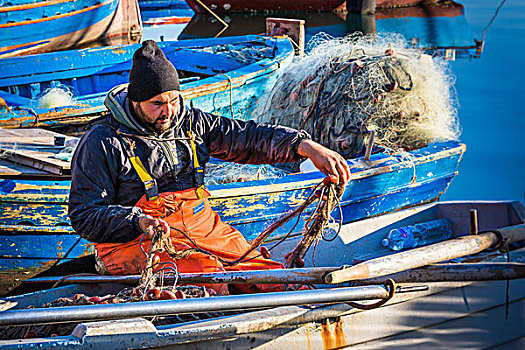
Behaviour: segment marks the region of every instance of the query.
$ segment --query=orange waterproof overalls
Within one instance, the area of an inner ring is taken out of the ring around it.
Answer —
[[[194,140],[190,137],[193,154],[192,156],[197,180],[201,177],[202,181],[196,180],[197,188],[176,192],[169,192],[156,195],[156,184],[147,171],[138,157],[128,152],[131,161],[140,178],[145,183],[146,195],[135,205],[142,209],[144,213],[156,218],[162,218],[171,226],[187,234],[195,244],[178,231],[172,228],[170,234],[174,248],[179,252],[197,246],[212,255],[199,252],[193,253],[185,258],[174,260],[165,252],[159,253],[160,263],[173,261],[177,266],[178,273],[213,272],[284,268],[282,264],[259,256],[259,252],[255,250],[244,259],[249,260],[232,266],[225,266],[217,257],[227,261],[233,261],[239,258],[249,249],[250,245],[239,231],[221,221],[218,214],[214,212],[208,200],[210,195],[203,185],[203,169],[199,167]],[[147,235],[142,238],[138,237],[132,241],[125,243],[95,243],[98,258],[104,263],[106,271],[114,275],[140,274],[146,265],[146,257],[143,251],[149,253],[151,240]],[[237,293],[246,293],[276,291],[282,290],[282,286],[274,285],[254,285],[236,284],[232,289]],[[227,285],[223,284],[219,285],[208,285],[223,295],[228,293]],[[158,268],[170,265],[157,264]]]

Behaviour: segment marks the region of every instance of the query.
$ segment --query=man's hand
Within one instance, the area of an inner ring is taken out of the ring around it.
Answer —
[[[336,175],[340,184],[346,185],[350,178],[350,171],[348,165],[345,160],[340,154],[329,149],[311,140],[306,139],[301,141],[298,147],[298,152],[301,156],[308,157],[319,170],[326,175]]]
[[[154,232],[154,228],[160,225],[164,228],[165,232],[169,234],[170,230],[170,228],[167,222],[161,219],[156,219],[149,215],[141,215],[138,219],[138,223],[140,228],[142,232],[147,232],[151,238]]]

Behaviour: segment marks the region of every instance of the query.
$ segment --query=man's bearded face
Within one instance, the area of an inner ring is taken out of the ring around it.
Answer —
[[[138,116],[148,129],[159,134],[164,132],[169,129],[175,119],[180,111],[180,92],[175,90],[162,93],[144,102],[134,102],[133,105]]]

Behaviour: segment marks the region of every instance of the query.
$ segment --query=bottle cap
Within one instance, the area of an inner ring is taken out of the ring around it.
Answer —
[[[386,238],[381,241],[383,246],[387,247],[389,243],[389,239]]]

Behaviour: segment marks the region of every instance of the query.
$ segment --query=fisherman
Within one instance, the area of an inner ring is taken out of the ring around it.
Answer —
[[[180,91],[178,73],[154,41],[148,40],[134,53],[128,84],[117,86],[108,93],[105,103],[109,113],[93,122],[79,143],[72,161],[72,181],[69,199],[69,217],[76,232],[95,244],[98,271],[115,275],[138,274],[146,267],[146,254],[150,250],[152,228],[160,226],[170,235],[174,248],[180,252],[194,247],[200,250],[175,261],[178,272],[186,273],[283,268],[282,264],[259,256],[258,251],[248,255],[249,260],[230,266],[226,263],[239,258],[250,246],[241,233],[223,222],[211,208],[208,199],[210,195],[204,185],[204,166],[211,156],[227,161],[249,164],[292,162],[308,157],[319,170],[328,175],[333,173],[342,184],[348,181],[350,172],[342,156],[310,140],[307,133],[284,127],[260,124],[221,117],[185,106]],[[164,251],[158,257],[160,267],[172,260]],[[253,291],[271,290],[261,285],[249,288]],[[219,293],[227,293],[226,285],[218,285]]]

